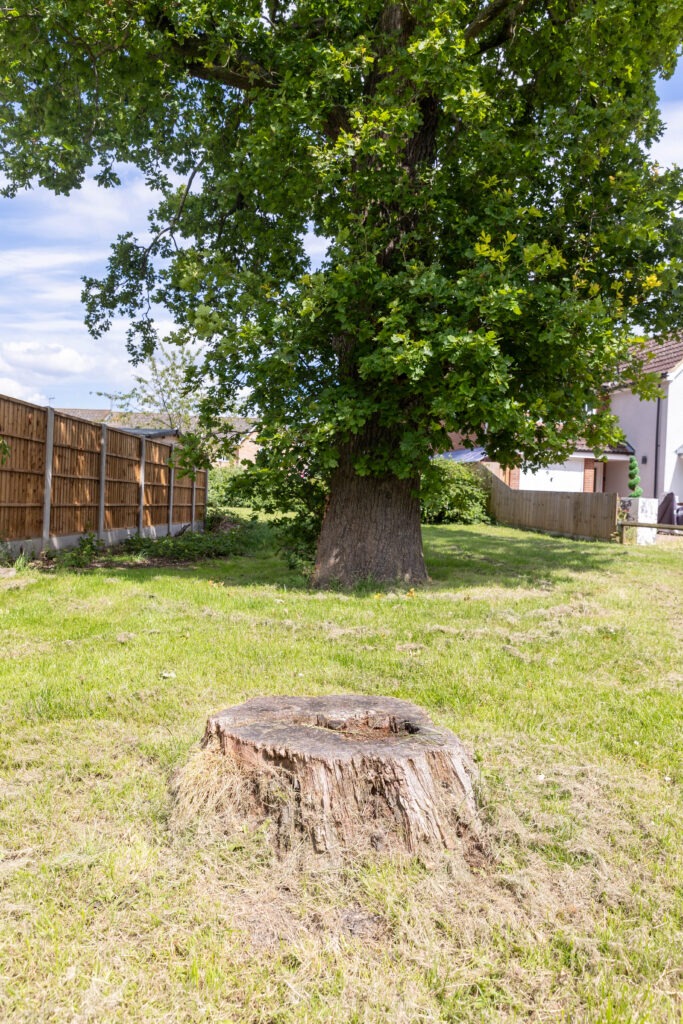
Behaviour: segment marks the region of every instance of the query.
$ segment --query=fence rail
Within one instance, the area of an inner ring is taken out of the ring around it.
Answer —
[[[4,464],[0,464],[0,539],[15,546],[52,547],[68,546],[85,532],[93,531],[107,543],[115,543],[134,533],[162,535],[202,524],[205,515],[208,480],[206,470],[197,471],[195,479],[178,476],[172,466],[173,445],[149,440],[121,429],[95,423],[0,395],[0,436],[8,442],[10,453]]]
[[[603,493],[528,491],[516,490],[509,487],[495,475],[490,474],[492,515],[498,523],[510,526],[541,531],[579,539],[613,540],[616,536],[618,500],[617,494]]]

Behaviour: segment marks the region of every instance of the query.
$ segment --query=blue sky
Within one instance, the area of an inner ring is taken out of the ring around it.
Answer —
[[[102,407],[108,404],[95,393],[128,390],[134,372],[129,363],[124,342],[125,324],[118,322],[108,336],[95,342],[85,329],[80,301],[82,275],[97,275],[104,270],[110,244],[119,233],[130,230],[142,237],[146,232],[146,214],[153,202],[139,174],[131,170],[120,189],[102,190],[90,182],[69,197],[55,197],[41,189],[29,191],[12,200],[0,200],[0,392],[33,402],[64,407]],[[660,83],[659,93],[667,131],[652,153],[662,165],[683,164],[683,61],[672,80]]]

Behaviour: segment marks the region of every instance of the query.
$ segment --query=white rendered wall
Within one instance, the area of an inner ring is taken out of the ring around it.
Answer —
[[[520,471],[519,490],[545,491],[582,492],[584,477],[584,458],[576,459],[570,458],[565,463],[546,467],[535,471],[527,470]]]
[[[676,456],[676,449],[683,446],[683,370],[670,382],[668,392],[668,400],[663,405],[667,414],[666,431],[662,431],[663,443],[660,458],[663,463],[662,484],[661,490],[662,494],[672,491],[677,494],[679,501],[683,500],[683,456]]]
[[[641,401],[628,390],[614,392],[611,399],[611,410],[616,415],[629,443],[633,446],[638,463],[641,485],[645,497],[661,497],[654,494],[655,444],[657,413],[657,401]],[[609,466],[606,478],[605,491],[615,491],[625,496],[628,492],[628,470],[613,470]],[[665,432],[665,418],[667,402],[663,399],[660,417],[660,462],[659,473],[661,482],[663,469],[662,465],[663,449],[661,445]],[[611,480],[621,480],[625,473],[625,486],[614,487]],[[644,465],[643,456],[647,460]]]

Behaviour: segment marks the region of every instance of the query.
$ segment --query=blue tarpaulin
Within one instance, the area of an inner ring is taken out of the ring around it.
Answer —
[[[462,449],[447,451],[434,457],[460,463],[476,463],[484,460],[488,457],[485,450],[482,446],[471,449]]]

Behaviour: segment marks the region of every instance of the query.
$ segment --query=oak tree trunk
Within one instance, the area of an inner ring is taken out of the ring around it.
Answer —
[[[386,583],[400,582],[414,584],[424,583],[428,578],[423,556],[419,496],[419,478],[403,480],[393,476],[375,477],[357,475],[350,460],[343,460],[332,477],[329,498],[319,537],[312,584],[321,588],[336,584],[348,587],[365,580]]]

